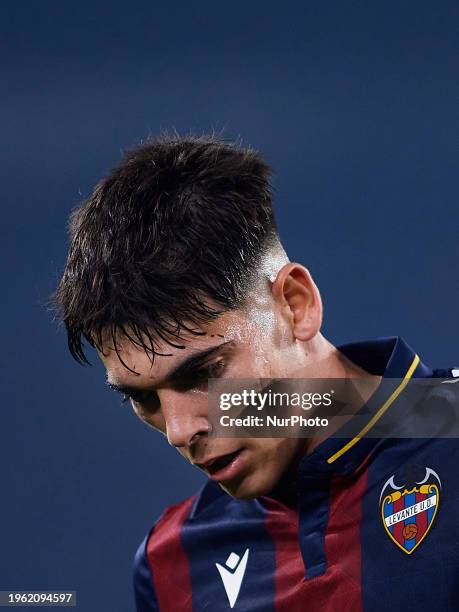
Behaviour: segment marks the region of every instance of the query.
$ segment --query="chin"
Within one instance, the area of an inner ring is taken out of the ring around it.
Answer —
[[[228,484],[219,483],[219,486],[228,494],[234,498],[240,500],[247,500],[254,499],[261,496],[266,495],[274,488],[274,484],[270,482],[262,482],[256,483],[246,482],[244,481],[237,483],[226,483]]]

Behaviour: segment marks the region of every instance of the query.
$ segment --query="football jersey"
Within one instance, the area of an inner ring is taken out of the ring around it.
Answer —
[[[381,375],[387,384],[381,385],[366,403],[367,422],[360,434],[347,438],[331,436],[302,458],[294,484],[298,502],[289,505],[267,495],[250,500],[236,500],[211,480],[195,495],[165,510],[141,543],[134,560],[134,589],[137,612],[217,612],[231,610],[270,612],[386,612],[390,610],[409,612],[424,609],[459,610],[459,446],[455,437],[443,437],[439,429],[456,417],[459,371],[452,368],[434,370],[425,365],[401,337],[395,337],[337,347],[349,359],[372,374]],[[401,401],[409,388],[409,381],[432,378],[435,384],[423,409],[413,417]],[[388,415],[405,431],[401,435],[371,436],[372,429],[380,425]],[[415,418],[426,418],[433,436],[408,437]]]

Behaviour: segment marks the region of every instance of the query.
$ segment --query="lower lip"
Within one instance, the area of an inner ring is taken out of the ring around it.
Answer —
[[[212,473],[212,474],[208,472],[210,480],[221,482],[227,481],[235,478],[240,475],[244,468],[245,464],[245,454],[242,449],[234,458],[230,463],[216,472]]]

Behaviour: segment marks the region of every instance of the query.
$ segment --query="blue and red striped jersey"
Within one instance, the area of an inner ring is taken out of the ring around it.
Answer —
[[[389,609],[407,612],[424,609],[459,610],[459,489],[458,485],[459,445],[454,437],[372,437],[362,435],[347,439],[330,437],[301,460],[296,481],[297,503],[288,504],[267,496],[251,500],[236,500],[210,480],[195,496],[165,510],[140,545],[134,561],[134,587],[137,612],[205,612],[217,612],[226,610],[306,612],[385,612]],[[393,337],[337,347],[350,359],[368,371],[396,381],[390,394],[379,388],[367,403],[368,421],[366,433],[384,411],[396,411],[409,379],[430,378],[439,380],[432,416],[434,423],[441,419],[440,412],[452,405],[451,389],[459,389],[459,385],[441,385],[439,381],[459,382],[459,371],[452,368],[434,370],[425,365],[401,337]],[[401,410],[400,427],[406,427],[409,417]]]

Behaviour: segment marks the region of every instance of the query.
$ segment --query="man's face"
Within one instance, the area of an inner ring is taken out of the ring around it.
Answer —
[[[130,397],[134,412],[146,423],[166,435],[169,442],[189,461],[201,469],[213,480],[217,481],[224,490],[236,498],[251,498],[266,494],[274,488],[297,454],[305,440],[290,438],[228,438],[208,437],[207,377],[244,378],[285,378],[297,376],[300,349],[294,338],[288,319],[272,296],[267,294],[261,299],[254,299],[251,309],[226,312],[200,329],[205,332],[203,336],[185,335],[181,338],[184,349],[176,349],[165,343],[157,346],[157,352],[170,354],[170,356],[155,355],[153,362],[141,347],[135,346],[125,338],[118,345],[118,351],[124,363],[135,372],[130,372],[121,362],[113,348],[104,347],[104,354],[99,354],[106,368],[108,383]]]

